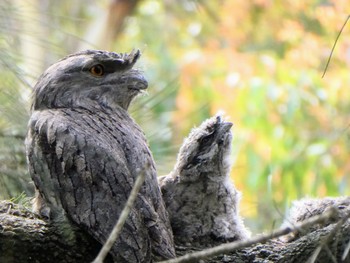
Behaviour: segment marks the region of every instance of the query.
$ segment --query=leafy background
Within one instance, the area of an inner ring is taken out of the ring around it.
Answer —
[[[148,94],[139,98],[130,111],[147,134],[160,174],[168,174],[175,162],[178,149],[191,128],[221,110],[225,111],[228,119],[234,123],[234,135],[232,159],[233,165],[231,176],[238,189],[243,192],[241,212],[246,222],[254,233],[272,229],[278,226],[292,200],[308,196],[349,195],[350,161],[349,122],[350,96],[350,25],[346,26],[340,37],[325,76],[321,78],[337,34],[350,13],[350,4],[344,0],[307,0],[303,1],[241,0],[188,0],[170,1],[140,0],[128,1],[122,0],[96,1],[88,0],[68,1],[31,0],[21,1],[2,0],[0,6],[0,198],[13,198],[23,193],[32,196],[33,186],[27,173],[23,141],[25,136],[30,104],[30,91],[36,80],[47,66],[69,53],[88,48],[103,49],[126,52],[134,48],[140,48],[143,54],[139,67],[145,72],[150,84]]]

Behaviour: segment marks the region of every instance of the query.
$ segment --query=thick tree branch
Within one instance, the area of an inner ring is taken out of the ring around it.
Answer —
[[[55,226],[45,221],[24,207],[8,201],[0,201],[0,262],[6,263],[25,262],[50,262],[54,263],[63,262],[90,262],[94,259],[101,247],[101,245],[80,231],[75,231],[75,242],[72,243],[71,240],[66,240],[64,236],[58,230]],[[104,262],[112,262],[110,259]]]
[[[261,243],[265,243],[274,239],[288,234],[292,232],[298,232],[303,229],[306,229],[316,224],[321,224],[328,221],[338,213],[336,208],[332,208],[324,214],[317,216],[311,218],[301,223],[296,224],[294,228],[285,227],[268,234],[259,235],[248,240],[240,241],[224,244],[211,248],[189,254],[173,259],[160,262],[163,263],[181,263],[197,261],[203,259],[205,259],[223,254],[226,254],[236,250],[246,248]]]
[[[0,262],[10,263],[15,262],[26,262],[35,260],[37,262],[91,262],[97,254],[101,246],[82,233],[77,233],[77,238],[78,242],[68,245],[67,241],[58,233],[56,228],[38,217],[34,214],[22,207],[7,201],[1,201],[0,206]],[[315,257],[314,262],[333,262],[332,257],[339,262],[343,259],[344,262],[350,262],[350,258],[347,252],[348,250],[350,238],[350,223],[348,219],[344,218],[338,223],[334,223],[313,232],[307,234],[292,242],[288,243],[270,239],[283,234],[318,223],[327,218],[330,214],[325,214],[309,221],[299,224],[294,229],[282,229],[268,235],[262,235],[247,241],[241,242],[235,244],[226,244],[230,249],[222,250],[215,254],[216,257],[204,262],[216,263],[225,261],[230,262],[289,262],[287,263],[307,262],[314,253],[316,249],[320,249],[318,255]],[[237,250],[228,253],[233,248]],[[104,262],[112,262],[108,260]]]

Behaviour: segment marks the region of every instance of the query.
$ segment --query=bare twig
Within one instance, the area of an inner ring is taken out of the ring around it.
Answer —
[[[343,260],[341,261],[345,261],[345,259],[349,253],[350,247],[350,241],[349,241],[346,246],[345,248],[341,259]]]
[[[300,229],[307,228],[313,225],[317,224],[321,224],[328,221],[330,218],[335,216],[338,212],[336,208],[332,206],[329,210],[322,214],[308,219],[300,223],[296,224],[294,228],[286,227],[282,228],[271,233],[257,236],[247,240],[229,243],[220,245],[215,247],[192,253],[174,259],[166,260],[159,263],[176,263],[195,262],[207,258],[231,252],[235,250],[253,245],[259,243],[264,243],[270,240],[290,233],[295,231],[299,231]]]
[[[308,260],[307,263],[315,263],[319,255],[323,248],[325,249],[328,255],[329,256],[333,263],[337,263],[337,261],[330,249],[326,246],[325,247],[325,242],[321,242],[323,243],[318,246],[317,247]],[[329,239],[327,238],[326,238],[327,240]]]
[[[337,36],[335,42],[333,46],[330,54],[325,68],[323,73],[322,78],[324,77],[327,70],[333,53],[338,40],[345,26],[350,18],[350,15],[349,15],[346,20],[342,26],[342,27]]]
[[[147,166],[141,171],[140,171],[138,176],[129,196],[124,208],[123,209],[119,218],[111,233],[106,242],[101,249],[99,253],[95,259],[92,263],[103,263],[103,261],[109,252],[115,242],[118,238],[120,234],[126,220],[129,215],[142,185],[145,179],[145,174],[149,167],[149,166],[145,165]]]
[[[331,239],[336,233],[339,229],[349,217],[350,215],[350,213],[347,213],[342,219],[338,221],[338,222],[332,230],[333,231],[330,231],[322,241],[320,245],[316,248],[314,252],[311,256],[308,261],[308,263],[312,263],[316,262],[317,259],[319,254],[322,250],[323,249],[325,249],[327,253],[332,261],[332,262],[337,263],[337,259],[334,256],[331,251],[327,246],[327,245]]]
[[[22,140],[24,141],[25,137],[25,135],[21,134],[6,134],[2,132],[0,132],[0,137],[3,138],[12,138]]]

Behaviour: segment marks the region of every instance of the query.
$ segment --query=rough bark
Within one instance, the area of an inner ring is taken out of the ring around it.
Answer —
[[[0,262],[6,263],[19,262],[50,262],[54,263],[59,262],[91,262],[97,254],[102,245],[81,232],[76,232],[76,242],[72,243],[71,240],[66,240],[55,227],[23,207],[8,201],[0,201]],[[110,258],[107,262],[112,262]]]
[[[11,202],[3,201],[0,204],[0,262],[8,263],[17,262],[91,262],[98,252],[100,245],[82,233],[77,232],[78,242],[72,243],[59,234],[53,226],[26,209]],[[290,263],[305,262],[309,259],[321,248],[314,262],[327,263],[327,262],[350,262],[349,254],[342,261],[342,257],[345,252],[350,241],[350,220],[345,220],[344,222],[331,224],[325,227],[307,234],[292,242],[288,243],[276,240],[270,240],[263,244],[255,244],[249,247],[243,248],[225,255],[221,255],[204,261],[209,263],[224,262],[286,262]],[[178,248],[177,253],[179,255],[188,253],[191,249]],[[105,262],[110,262],[110,258]]]

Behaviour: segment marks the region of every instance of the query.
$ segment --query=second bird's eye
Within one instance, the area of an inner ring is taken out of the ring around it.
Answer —
[[[92,66],[89,71],[93,76],[95,76],[100,77],[104,75],[105,71],[104,72],[104,68],[101,64],[97,64],[97,65]]]

